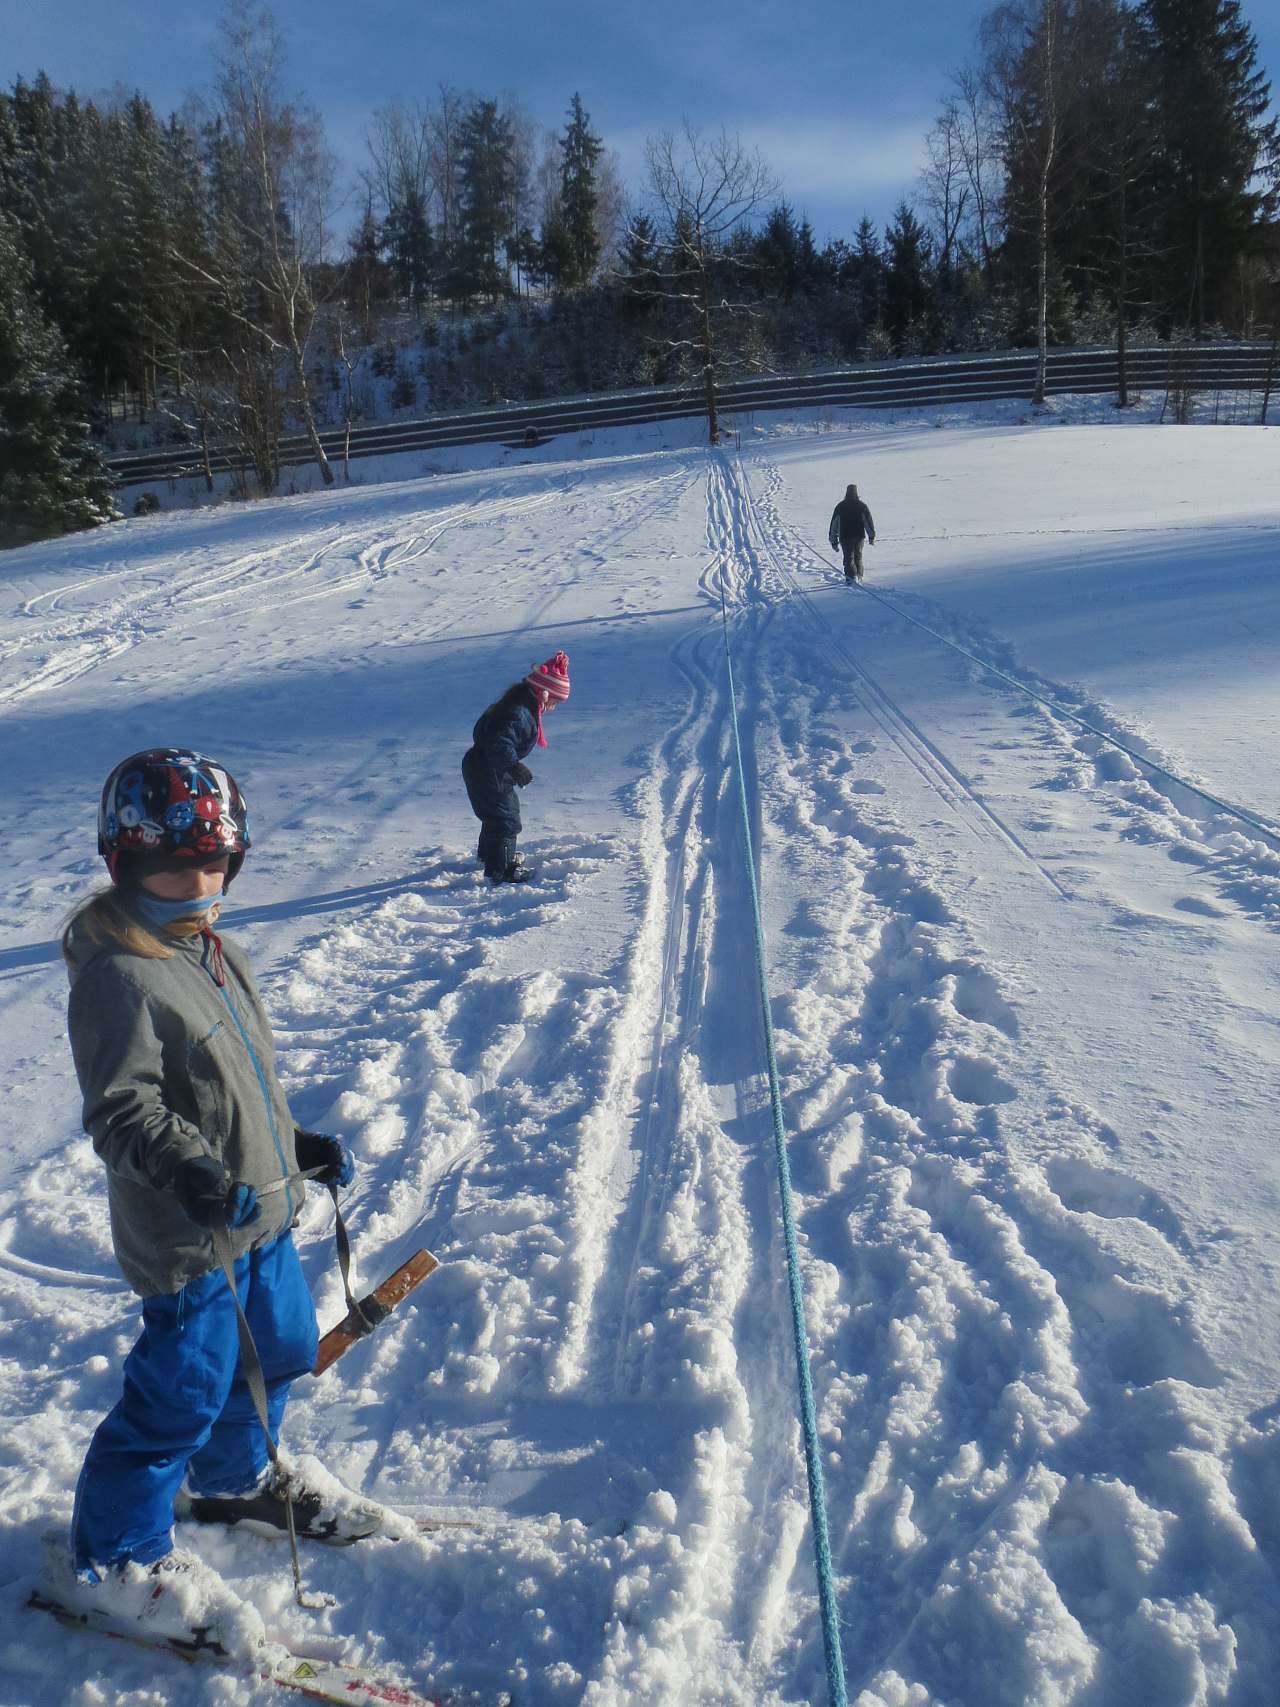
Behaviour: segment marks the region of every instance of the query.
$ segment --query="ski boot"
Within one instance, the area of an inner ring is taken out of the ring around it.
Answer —
[[[44,1540],[45,1568],[32,1594],[31,1604],[91,1629],[128,1636],[133,1631],[149,1642],[166,1645],[192,1659],[202,1652],[217,1657],[251,1654],[263,1646],[266,1636],[260,1613],[245,1601],[198,1555],[177,1547],[152,1563],[129,1561],[111,1566],[75,1566],[64,1535],[51,1533]]]
[[[485,874],[489,883],[495,887],[502,884],[522,884],[531,881],[535,875],[534,871],[525,864],[521,856],[516,855],[500,868],[487,869]]]
[[[175,1516],[195,1522],[239,1526],[270,1537],[288,1534],[286,1492],[291,1496],[296,1536],[335,1546],[349,1545],[372,1536],[382,1528],[385,1512],[381,1506],[361,1499],[316,1465],[308,1470],[280,1465],[270,1468],[255,1487],[234,1495],[205,1495],[184,1489],[175,1503]]]

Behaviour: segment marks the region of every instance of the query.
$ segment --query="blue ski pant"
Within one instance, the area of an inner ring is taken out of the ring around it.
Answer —
[[[186,1475],[193,1491],[211,1495],[239,1493],[255,1485],[268,1465],[267,1445],[240,1367],[236,1311],[225,1274],[220,1267],[190,1282],[178,1292],[143,1299],[143,1333],[125,1361],[123,1397],[95,1431],[80,1477],[71,1527],[76,1566],[108,1567],[130,1559],[149,1564],[171,1551],[174,1501]],[[236,1288],[263,1365],[272,1437],[277,1439],[290,1384],[313,1367],[318,1347],[316,1316],[290,1232],[268,1244],[235,1260]]]

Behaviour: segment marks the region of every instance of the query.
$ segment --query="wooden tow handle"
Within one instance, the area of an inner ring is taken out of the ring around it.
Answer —
[[[376,1325],[439,1266],[438,1258],[423,1248],[417,1252],[371,1293],[359,1302],[359,1308]],[[358,1321],[350,1311],[345,1319],[322,1336],[312,1374],[318,1376],[371,1330],[367,1323]]]

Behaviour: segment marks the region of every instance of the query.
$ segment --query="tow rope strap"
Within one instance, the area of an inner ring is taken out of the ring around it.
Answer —
[[[280,1471],[280,1459],[269,1421],[265,1375],[252,1333],[239,1297],[229,1230],[225,1223],[212,1229],[214,1247],[227,1281],[236,1311],[241,1370],[265,1438],[268,1457],[273,1468]],[[285,1506],[295,1596],[298,1606],[307,1607],[303,1590],[291,1488],[287,1472],[280,1472],[279,1484]]]
[[[285,1506],[295,1596],[298,1606],[311,1609],[303,1589],[292,1494],[288,1473],[282,1469],[277,1446],[270,1426],[265,1375],[253,1335],[239,1297],[229,1228],[224,1224],[212,1228],[213,1243],[236,1310],[241,1370],[264,1435],[269,1461],[279,1473],[279,1485]],[[330,1185],[335,1215],[335,1236],[339,1263],[351,1324],[361,1324],[364,1333],[371,1332],[377,1321],[369,1319],[352,1294],[350,1283],[351,1244],[338,1204],[337,1185]],[[271,1184],[258,1192],[259,1197],[279,1190],[294,1180],[304,1181],[325,1170],[312,1169]]]

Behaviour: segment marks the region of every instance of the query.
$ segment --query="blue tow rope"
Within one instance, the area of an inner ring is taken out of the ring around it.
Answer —
[[[755,949],[768,1072],[793,1330],[798,1374],[801,1417],[830,1707],[848,1707],[812,1381],[806,1318],[800,1276],[792,1191],[766,969],[764,937],[742,754],[726,608],[722,582],[721,605],[732,726],[755,935]]]

